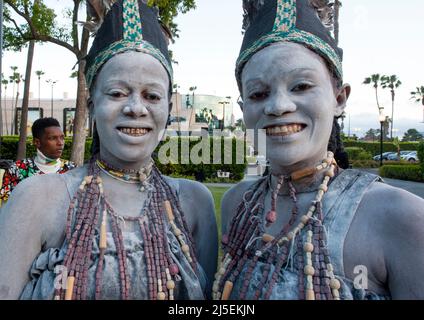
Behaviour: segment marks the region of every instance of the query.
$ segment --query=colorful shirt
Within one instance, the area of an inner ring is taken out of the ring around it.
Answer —
[[[0,191],[0,204],[7,201],[9,197],[10,193],[15,188],[18,183],[27,178],[35,175],[44,174],[37,166],[33,158],[26,158],[28,159],[18,160],[10,166],[10,168],[6,170],[3,177],[1,186]],[[74,168],[75,164],[69,161],[61,160],[62,163],[57,173],[61,174],[66,172]]]

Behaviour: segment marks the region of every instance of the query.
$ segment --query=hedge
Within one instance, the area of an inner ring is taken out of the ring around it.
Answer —
[[[221,137],[221,142],[220,159],[215,159],[215,163],[219,160],[221,164],[215,164],[213,159],[214,155],[213,150],[214,145],[217,145],[219,138],[215,138],[209,137],[209,147],[210,156],[209,160],[210,164],[193,163],[190,158],[187,164],[182,164],[181,152],[183,144],[188,147],[191,154],[194,147],[199,148],[201,142],[198,137],[180,137],[173,137],[160,143],[154,153],[153,157],[158,167],[163,174],[191,179],[200,178],[207,182],[211,181],[228,182],[236,182],[243,179],[247,164],[244,154],[239,155],[240,164],[236,164],[237,152],[245,149],[244,141],[233,138],[227,138]],[[0,154],[0,159],[15,159],[16,155],[19,136],[5,136],[1,137]],[[170,163],[161,163],[158,159],[159,153],[162,146],[166,147],[171,145],[178,146],[178,158]],[[66,159],[70,158],[72,139],[66,138],[62,158]],[[35,154],[35,148],[32,144],[32,139],[27,139],[27,156],[31,156]],[[92,139],[87,139],[85,149],[85,160],[89,160]],[[230,173],[230,178],[220,178],[216,175],[219,170]],[[202,157],[202,152],[197,153]],[[228,163],[223,163],[226,159]]]
[[[380,176],[388,178],[404,180],[420,182],[424,182],[424,173],[422,170],[420,165],[383,165],[379,170],[379,174]]]
[[[0,138],[1,143],[0,146],[0,159],[16,160],[17,149],[18,149],[19,136],[4,136]],[[65,143],[64,150],[62,156],[63,159],[70,159],[72,143],[72,138],[69,137],[65,138]],[[36,149],[32,142],[32,138],[28,138],[26,142],[26,154],[28,158],[34,155],[36,151]],[[85,160],[88,160],[90,156],[90,152],[92,140],[91,138],[87,138],[85,148]]]
[[[375,155],[380,154],[380,142],[374,142],[356,141],[348,140],[343,142],[345,148],[352,147],[358,147],[363,149],[371,153],[371,155]],[[418,149],[419,142],[399,142],[400,151],[409,150],[413,151]],[[383,142],[383,152],[397,152],[397,147],[395,143],[391,142]]]
[[[345,150],[348,154],[349,158],[349,160],[372,160],[372,156],[370,152],[366,151],[362,148],[358,147],[346,147]]]
[[[422,171],[423,173],[424,171],[424,141],[422,142],[420,142],[417,151],[417,155],[419,159]]]

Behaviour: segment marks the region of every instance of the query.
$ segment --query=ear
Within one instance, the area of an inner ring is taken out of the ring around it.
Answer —
[[[239,98],[238,97],[237,102],[243,112],[243,110],[244,103],[241,97],[240,95]]]
[[[33,141],[33,143],[37,149],[40,149],[41,147],[41,142],[39,138],[35,138],[34,136]]]
[[[337,117],[341,116],[343,112],[346,107],[348,98],[349,98],[351,91],[351,86],[348,84],[344,84],[338,91],[336,98],[337,103],[335,113],[335,117]]]

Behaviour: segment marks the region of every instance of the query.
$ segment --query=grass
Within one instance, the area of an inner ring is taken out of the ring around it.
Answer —
[[[223,196],[223,194],[231,187],[212,187],[208,186],[208,188],[211,192],[213,196],[214,200],[216,217],[218,230],[218,243],[221,244],[221,200]],[[222,253],[221,247],[219,244],[219,248],[218,263],[221,259]]]

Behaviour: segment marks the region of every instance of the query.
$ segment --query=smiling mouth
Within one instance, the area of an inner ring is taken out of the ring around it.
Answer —
[[[145,134],[149,133],[152,129],[148,128],[136,128],[122,127],[118,127],[118,130],[124,134],[131,136],[136,136],[136,137],[145,135]]]
[[[266,128],[266,134],[269,136],[286,136],[297,133],[303,131],[306,127],[306,125],[302,124],[285,124],[287,125],[275,126],[274,126]]]

